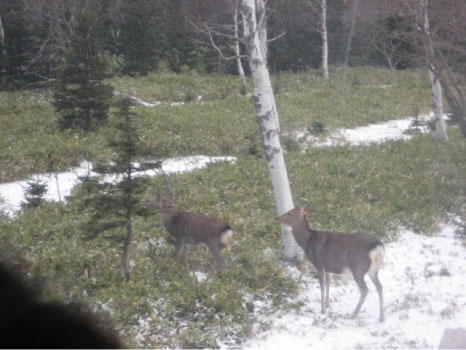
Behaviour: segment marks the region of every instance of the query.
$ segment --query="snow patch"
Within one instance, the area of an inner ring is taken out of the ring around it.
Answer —
[[[89,175],[95,176],[99,174],[92,171],[93,165],[87,161],[83,161],[80,166],[61,173],[49,173],[33,175],[30,179],[41,179],[47,186],[47,192],[44,198],[49,201],[57,201],[64,200],[71,192],[73,188],[78,182],[78,177]],[[224,161],[235,163],[236,157],[210,157],[202,155],[195,156],[171,158],[163,161],[160,169],[137,172],[135,176],[147,175],[150,176],[157,176],[163,174],[184,173],[203,168],[211,163]],[[11,216],[21,208],[21,204],[24,200],[28,180],[23,180],[9,183],[0,184],[0,210],[5,212]],[[114,182],[119,181],[118,177],[114,175],[107,175],[102,180]]]
[[[392,120],[387,122],[369,125],[352,129],[339,129],[331,133],[328,137],[323,140],[311,135],[306,131],[301,131],[295,132],[294,136],[297,141],[306,147],[310,145],[317,147],[328,147],[347,144],[358,146],[384,142],[390,140],[408,140],[413,136],[407,133],[411,128],[416,119],[417,118],[411,117],[406,119]],[[422,133],[428,133],[430,128],[425,124],[433,118],[432,112],[431,114],[419,116],[417,120],[423,124],[418,127],[418,131]],[[448,118],[445,114],[444,119]]]
[[[356,284],[351,277],[340,277],[338,284],[334,279],[330,288],[330,307],[327,314],[320,315],[320,291],[318,282],[307,275],[303,277],[303,289],[299,298],[305,305],[301,310],[276,317],[271,328],[266,333],[258,334],[243,345],[244,349],[265,349],[302,348],[339,349],[358,348],[362,349],[383,348],[437,348],[445,328],[455,328],[466,326],[466,260],[465,239],[454,235],[456,227],[448,224],[442,224],[438,235],[433,237],[421,235],[407,230],[400,233],[399,240],[385,244],[385,260],[378,274],[384,289],[384,306],[386,321],[378,322],[379,310],[377,292],[370,279],[366,277],[369,293],[362,309],[356,320],[351,320],[350,315],[357,303],[359,294]]]
[[[198,271],[194,271],[193,273],[195,278],[196,278],[198,282],[200,282],[204,281],[208,279],[208,274],[203,272]]]
[[[173,102],[169,105],[172,106],[178,106],[185,105],[185,102]]]

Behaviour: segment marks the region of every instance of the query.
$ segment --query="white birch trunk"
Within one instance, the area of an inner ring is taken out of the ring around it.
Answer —
[[[248,60],[250,66],[254,84],[254,104],[256,113],[256,117],[261,133],[270,175],[278,214],[280,215],[294,207],[285,164],[284,157],[279,138],[279,130],[278,115],[277,111],[269,73],[266,64],[261,47],[259,31],[257,27],[255,0],[242,0],[242,7],[243,17],[245,21],[245,37],[246,49]],[[282,240],[283,246],[282,259],[291,262],[301,261],[303,257],[303,252],[296,242],[289,227],[282,225]]]
[[[245,75],[243,67],[241,60],[240,51],[239,39],[238,22],[238,1],[240,0],[236,0],[236,4],[234,14],[234,29],[235,51],[237,66],[238,72],[242,86],[245,92],[247,87],[246,82]]]
[[[351,49],[353,36],[354,36],[355,29],[357,16],[358,12],[359,2],[361,0],[354,0],[351,15],[351,19],[350,26],[347,43],[345,51],[344,62],[344,66],[348,66],[349,62],[349,57]]]
[[[444,141],[450,140],[447,134],[445,122],[443,116],[443,103],[442,90],[440,82],[435,75],[431,60],[433,57],[434,53],[432,41],[430,37],[430,27],[427,9],[428,4],[428,0],[420,0],[421,10],[423,14],[423,28],[426,35],[427,40],[427,44],[428,67],[430,80],[432,89],[433,101],[433,105],[435,126],[436,136],[439,140]]]
[[[267,62],[268,54],[268,45],[267,24],[266,9],[264,0],[256,0],[256,22],[257,24],[256,29],[259,35],[259,43],[262,54],[262,57],[264,61],[266,66],[268,66],[268,60]]]
[[[327,26],[327,0],[321,0],[321,27],[322,49],[322,64],[323,76],[325,80],[329,80],[328,59],[328,49]]]
[[[242,14],[243,20],[243,33],[246,43],[245,42],[246,47],[247,55],[250,67],[251,67],[251,55],[249,54],[250,50],[247,48],[252,46],[249,44],[256,44],[253,42],[248,42],[248,39],[255,40],[257,39],[259,43],[257,47],[261,54],[261,59],[267,71],[267,75],[269,75],[267,65],[267,61],[263,55],[268,50],[264,50],[264,45],[260,44],[261,40],[267,38],[260,34],[261,31],[257,27],[258,24],[257,19],[257,9],[254,9],[256,12],[253,12],[254,16],[254,22],[252,25],[247,18],[244,9],[244,3],[243,8]],[[280,126],[279,122],[278,113],[276,106],[274,96],[271,102],[276,116],[275,121],[277,130],[280,130]],[[262,22],[263,25],[266,25],[266,22]],[[270,89],[272,89],[271,82],[270,83]],[[255,5],[257,2],[262,0],[256,0]],[[254,24],[253,28],[249,27]],[[266,43],[265,47],[267,47]],[[264,11],[265,14],[265,8]],[[253,77],[254,80],[254,74]],[[269,79],[270,82],[270,76]]]
[[[3,24],[1,16],[0,17],[0,47],[2,47],[2,53],[5,57],[6,55],[5,40],[5,36],[4,31]]]
[[[449,141],[448,135],[446,131],[446,127],[445,122],[443,116],[443,104],[442,89],[439,81],[434,74],[432,69],[429,69],[429,75],[432,87],[433,103],[434,116],[436,136],[439,140],[444,141]]]

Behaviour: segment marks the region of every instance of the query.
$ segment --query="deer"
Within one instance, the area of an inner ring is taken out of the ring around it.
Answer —
[[[368,233],[341,233],[311,230],[306,218],[310,203],[304,203],[301,207],[293,209],[277,217],[279,223],[291,227],[293,236],[298,244],[304,251],[306,256],[317,270],[321,294],[321,313],[324,314],[329,306],[329,293],[331,278],[331,274],[341,274],[349,270],[358,286],[360,293],[360,300],[351,316],[352,320],[357,317],[368,293],[368,288],[364,280],[366,274],[370,277],[377,290],[379,299],[380,321],[384,321],[383,300],[383,288],[377,274],[384,258],[384,247],[381,241]]]
[[[162,216],[162,223],[175,240],[175,252],[176,258],[175,262],[179,263],[182,256],[186,270],[189,271],[187,259],[190,245],[206,245],[214,257],[215,263],[211,265],[208,277],[214,272],[216,264],[217,270],[227,270],[227,264],[221,252],[222,248],[230,249],[230,245],[234,232],[228,223],[218,217],[191,212],[177,211],[174,202],[170,199],[163,199],[161,204]]]

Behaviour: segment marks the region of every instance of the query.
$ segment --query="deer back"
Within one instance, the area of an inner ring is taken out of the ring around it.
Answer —
[[[195,244],[203,242],[203,244],[217,237],[220,239],[220,234],[231,229],[225,221],[214,216],[200,214],[192,212],[177,211],[172,217],[167,228],[171,233],[177,237],[184,238],[188,243]]]
[[[370,252],[378,246],[382,246],[382,243],[375,237],[366,233],[341,233],[322,231],[314,231],[305,250],[306,255],[317,268],[323,268],[325,271],[339,274],[344,272],[345,268],[354,272],[357,271],[365,273],[371,264]]]

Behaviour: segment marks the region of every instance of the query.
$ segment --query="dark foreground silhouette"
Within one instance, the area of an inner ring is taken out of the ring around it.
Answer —
[[[3,264],[0,264],[0,348],[121,348],[122,344],[115,332],[105,329],[103,324],[92,314],[83,310],[82,306],[75,304],[65,304],[54,302],[41,302],[36,291],[24,281],[23,277],[17,273],[13,272]]]

